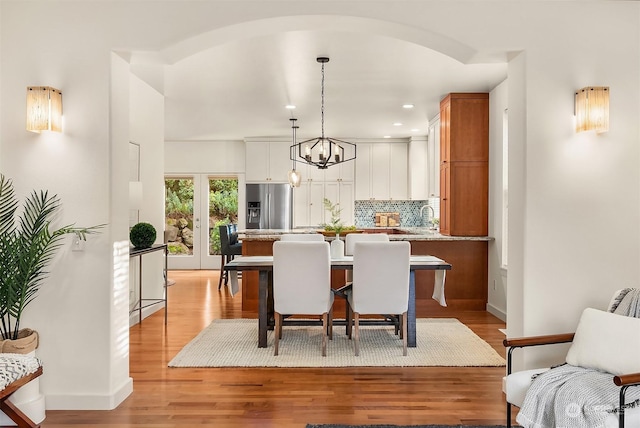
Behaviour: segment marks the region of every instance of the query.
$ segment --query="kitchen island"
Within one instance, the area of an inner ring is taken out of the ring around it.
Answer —
[[[488,284],[488,243],[493,239],[489,237],[458,237],[441,235],[426,228],[399,228],[365,228],[362,233],[388,233],[390,241],[410,241],[412,255],[431,255],[444,260],[452,265],[452,269],[447,274],[445,292],[448,307],[460,310],[486,311]],[[290,230],[268,229],[250,229],[243,232],[243,255],[272,255],[272,245],[283,233],[315,233],[315,229],[296,229]],[[418,317],[447,316],[447,307],[442,307],[431,297],[434,279],[433,273],[426,272],[416,272],[416,313]],[[258,276],[256,272],[245,272],[242,281],[242,304],[243,316],[257,316],[258,308]],[[332,271],[332,287],[338,288],[345,284],[345,271]],[[344,314],[344,299],[336,299],[334,306],[334,314]]]

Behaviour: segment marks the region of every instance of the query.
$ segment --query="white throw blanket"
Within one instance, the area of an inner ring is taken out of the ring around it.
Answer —
[[[609,414],[619,408],[619,388],[614,383],[611,374],[566,364],[545,372],[536,378],[528,391],[522,407],[517,417],[517,422],[525,428],[600,428],[605,426],[605,421]],[[629,388],[626,394],[627,404],[640,399],[640,388]]]
[[[605,420],[610,413],[619,410],[619,388],[615,385],[611,374],[585,368],[563,364],[539,375],[532,382],[516,420],[521,425],[526,428],[600,428],[605,426]],[[618,314],[640,318],[640,289],[624,289],[617,297],[610,311]],[[629,407],[640,406],[640,387],[627,389],[626,400]]]

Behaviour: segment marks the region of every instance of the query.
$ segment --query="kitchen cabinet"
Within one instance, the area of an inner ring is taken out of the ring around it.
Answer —
[[[408,199],[408,146],[406,143],[394,144],[390,144],[389,163],[389,199],[402,200]]]
[[[489,98],[487,93],[451,93],[441,101],[440,118],[440,233],[444,235],[463,236],[486,236],[488,232],[488,160]]]
[[[275,182],[288,183],[288,178],[287,174],[292,165],[289,152],[290,144],[281,142],[246,142],[245,171],[245,178],[247,182]]]
[[[390,145],[382,142],[381,144],[372,144],[370,153],[371,159],[370,184],[370,199],[376,199],[381,200],[390,199],[390,183]]]
[[[354,182],[354,172],[355,160],[344,162],[320,171],[324,171],[324,181],[347,181]]]
[[[427,138],[423,137],[412,137],[409,143],[408,151],[409,165],[409,197],[413,200],[424,200],[429,197],[428,188],[428,175],[432,166],[428,163],[427,150]]]
[[[440,120],[439,115],[430,121],[429,128],[429,132],[427,140],[427,163],[428,167],[427,176],[427,193],[428,197],[438,197],[440,192],[439,175],[440,153]]]
[[[355,169],[355,199],[360,200],[387,200],[394,199],[399,200],[408,199],[408,145],[404,143],[359,143]]]
[[[293,189],[294,197],[294,227],[309,226],[316,227],[324,222],[324,208],[323,204],[324,192],[324,182],[312,180],[303,180],[299,187]]]
[[[299,188],[294,188],[294,227],[308,226],[317,227],[330,221],[330,214],[325,208],[323,202],[325,198],[329,199],[332,203],[339,203],[341,210],[341,220],[344,225],[353,225],[354,197],[353,191],[354,187],[353,182],[349,181],[340,181],[336,180],[327,182],[310,179],[311,180],[303,180]]]
[[[354,225],[354,183],[351,181],[333,181],[329,182],[325,182],[324,193],[324,197],[328,199],[333,203],[338,203],[341,210],[340,216],[342,224],[346,226]],[[325,222],[330,222],[330,213],[325,210]]]
[[[309,179],[319,181],[354,181],[354,177],[355,161],[348,161],[343,163],[329,167],[326,169],[321,169],[316,166],[300,162],[296,162],[296,168],[301,174],[302,180],[307,180]]]
[[[357,145],[357,156],[355,162],[355,200],[367,200],[371,198],[371,144],[361,143]]]

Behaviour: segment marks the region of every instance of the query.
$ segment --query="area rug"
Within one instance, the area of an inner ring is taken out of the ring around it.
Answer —
[[[329,424],[321,424],[317,425],[313,424],[307,424],[305,428],[507,428],[504,426],[478,426],[456,425],[413,425],[409,426],[403,425],[351,425]]]
[[[215,320],[182,349],[169,363],[169,367],[334,367],[427,366],[505,366],[505,361],[492,347],[455,318],[417,319],[417,347],[408,349],[408,356],[402,356],[402,341],[394,333],[393,327],[381,326],[361,326],[360,356],[355,357],[353,344],[344,333],[344,326],[334,326],[333,340],[328,341],[326,358],[321,356],[321,330],[319,326],[303,327],[285,326],[278,356],[273,356],[273,331],[268,331],[268,348],[257,348],[258,337],[257,319]]]

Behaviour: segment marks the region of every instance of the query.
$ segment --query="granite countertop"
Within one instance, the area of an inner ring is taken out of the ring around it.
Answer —
[[[387,227],[365,227],[364,230],[371,231],[379,229],[383,233],[393,229],[393,233],[389,233],[389,239],[392,241],[491,241],[495,238],[485,236],[478,237],[458,236],[450,236],[442,235],[425,227],[397,227],[393,228]],[[300,233],[300,234],[311,233],[316,233],[318,229],[310,228],[303,228],[299,229],[246,229],[239,232],[244,235],[242,239],[245,241],[262,241],[277,240],[281,234]],[[326,240],[332,240],[332,237],[327,237]],[[343,235],[340,239],[344,239]]]

